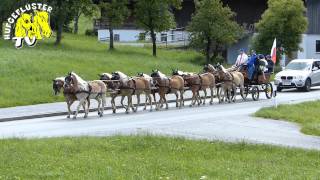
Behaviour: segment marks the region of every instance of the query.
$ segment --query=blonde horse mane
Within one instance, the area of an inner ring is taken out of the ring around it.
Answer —
[[[162,78],[167,78],[167,76],[161,72],[159,71],[158,70],[159,77]]]
[[[65,77],[58,77],[53,80],[57,81],[60,81],[65,82]]]
[[[129,80],[129,77],[125,74],[120,71],[116,71],[115,73],[119,74],[120,78],[120,80]]]
[[[110,78],[111,80],[112,75],[109,73],[102,73],[101,76],[106,76]]]
[[[79,90],[88,90],[88,82],[85,81],[79,76],[75,73],[73,72],[71,72],[71,76],[72,76],[75,82],[75,83]]]

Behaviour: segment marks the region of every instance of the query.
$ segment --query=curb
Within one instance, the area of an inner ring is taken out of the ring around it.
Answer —
[[[0,122],[6,122],[13,121],[24,120],[31,119],[42,118],[58,116],[68,115],[68,112],[66,111],[64,112],[57,112],[42,114],[33,115],[25,116],[14,117],[6,118],[2,118],[1,117]],[[97,108],[93,108],[88,110],[90,111],[88,112],[92,112],[97,111]],[[113,108],[109,107],[105,107],[104,110],[110,110]],[[171,103],[175,102],[175,100],[169,100],[166,102]],[[189,101],[193,98],[186,98],[185,101]],[[145,103],[140,103],[140,107],[145,105]],[[122,106],[116,106],[117,110],[119,108],[122,108]],[[82,110],[80,110],[79,113],[84,113],[84,111]],[[135,105],[137,104],[132,104]]]

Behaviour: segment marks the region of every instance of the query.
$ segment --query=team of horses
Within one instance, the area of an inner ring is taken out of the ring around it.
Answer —
[[[98,103],[98,115],[102,118],[106,104],[106,94],[110,91],[112,111],[116,113],[115,97],[121,97],[121,104],[128,114],[131,110],[135,113],[139,108],[141,95],[145,95],[144,111],[148,106],[151,112],[154,106],[157,111],[164,107],[168,110],[168,102],[166,96],[173,93],[176,97],[176,107],[180,108],[184,106],[184,94],[185,90],[191,90],[192,94],[192,98],[190,106],[205,104],[209,89],[210,93],[210,104],[213,104],[214,97],[217,96],[219,103],[225,101],[230,103],[231,101],[235,102],[237,88],[240,88],[240,94],[244,101],[244,78],[243,74],[233,69],[226,69],[220,64],[214,66],[209,64],[205,65],[201,73],[184,72],[177,69],[172,71],[172,76],[168,76],[157,70],[152,70],[152,74],[138,73],[136,77],[131,77],[119,71],[108,73],[103,73],[99,74],[99,80],[89,81],[84,80],[74,72],[70,72],[64,77],[59,77],[53,80],[53,91],[56,96],[62,91],[68,107],[68,119],[72,114],[75,120],[81,107],[84,109],[84,119],[88,116],[91,99],[95,99]],[[70,106],[76,101],[80,101],[74,114]],[[132,100],[135,95],[137,99],[137,103],[134,108]],[[204,95],[201,99],[200,92],[203,91]],[[124,100],[127,96],[127,103],[124,105]],[[157,102],[156,93],[160,97]]]

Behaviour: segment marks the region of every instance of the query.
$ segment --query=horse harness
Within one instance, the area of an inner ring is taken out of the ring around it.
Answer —
[[[86,93],[88,94],[88,99],[92,93],[92,87],[89,83],[88,86],[89,90],[88,91],[84,90],[79,90],[75,92],[75,94]],[[102,94],[103,94],[105,93],[101,92],[96,94],[98,95],[94,98],[96,98],[100,96],[101,98]]]

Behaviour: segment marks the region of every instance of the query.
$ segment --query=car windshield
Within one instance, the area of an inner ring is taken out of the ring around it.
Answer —
[[[290,62],[286,67],[285,69],[288,70],[305,70],[310,67],[310,63],[304,62]]]

